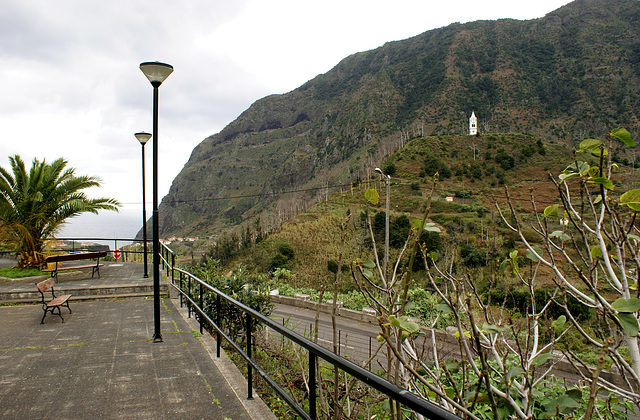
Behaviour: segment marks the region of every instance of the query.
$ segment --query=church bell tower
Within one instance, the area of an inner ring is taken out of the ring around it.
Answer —
[[[469,120],[469,135],[472,136],[476,135],[477,133],[477,117],[475,116],[475,112],[472,112],[472,114]]]

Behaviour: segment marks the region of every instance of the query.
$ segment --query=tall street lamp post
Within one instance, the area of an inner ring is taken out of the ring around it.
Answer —
[[[145,176],[145,151],[144,147],[147,142],[152,136],[150,133],[143,132],[139,132],[134,135],[140,143],[142,147],[142,203],[143,225],[143,243],[144,273],[143,277],[148,279],[147,260],[147,238],[146,215]]]
[[[390,201],[390,175],[385,175],[379,167],[374,170],[382,175],[386,182],[386,203],[385,210],[386,208],[385,221],[385,250],[383,262],[384,268],[384,275],[387,276],[387,271],[389,255],[389,223]]]
[[[158,88],[163,82],[173,71],[173,66],[164,63],[156,62],[144,62],[140,64],[140,69],[148,79],[153,87],[153,214],[152,219],[153,241],[153,261],[154,305],[154,329],[153,342],[162,342],[160,322],[160,297],[159,290],[160,286],[159,282],[160,278],[160,260],[158,202]]]

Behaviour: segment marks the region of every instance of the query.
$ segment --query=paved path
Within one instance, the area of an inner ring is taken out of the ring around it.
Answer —
[[[194,320],[185,318],[186,310],[168,298],[162,299],[161,316],[162,343],[153,343],[153,300],[140,298],[70,302],[72,313],[63,308],[64,323],[56,316],[47,315],[44,324],[39,324],[43,313],[40,305],[0,306],[0,419],[38,419],[45,418],[78,419],[100,418],[115,419],[250,419],[267,419],[273,416],[259,399],[246,401],[246,382],[225,356],[215,359],[215,341],[208,335],[198,337]],[[118,282],[120,267],[113,267],[103,272],[101,281]],[[139,271],[139,267],[130,266],[130,270]],[[4,284],[4,288],[17,286]]]

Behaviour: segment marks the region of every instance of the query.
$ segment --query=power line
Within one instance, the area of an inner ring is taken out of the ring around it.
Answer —
[[[323,190],[333,190],[339,188],[351,188],[353,184],[336,184],[338,185],[322,186],[309,188],[284,191],[267,193],[249,194],[239,195],[224,197],[216,197],[172,200],[168,203],[175,204],[184,204],[222,200],[233,200],[247,198],[257,198],[262,197],[266,198],[295,193]],[[435,191],[441,193],[451,193],[456,190],[450,188],[446,189],[442,188],[436,188]],[[484,197],[493,198],[498,198],[502,199],[506,198],[505,196],[483,193]],[[530,199],[513,197],[511,199],[515,201],[530,201]],[[392,185],[410,185],[410,183],[404,182],[392,182]],[[121,203],[130,205],[135,204],[143,204],[140,202],[130,202],[126,203]],[[548,203],[550,202],[537,201],[541,203]]]
[[[331,190],[354,187],[352,183],[347,184],[341,184],[313,187],[304,189],[300,189],[276,192],[238,195],[225,197],[216,197],[174,200],[169,201],[170,204],[184,204],[206,202],[220,200],[234,200],[248,198],[258,198],[262,197],[266,198],[295,193],[308,192],[322,190]],[[493,194],[487,192],[483,192],[483,197],[492,199],[496,201],[499,199],[506,199],[506,196]],[[442,188],[436,187],[434,191],[440,193],[451,193],[457,190],[450,188]],[[511,201],[517,201],[530,202],[531,198],[526,198],[510,197]],[[392,185],[410,185],[413,183],[405,182],[392,182]],[[545,204],[556,204],[556,201],[536,201],[536,203]],[[130,202],[125,204],[143,204],[140,202]],[[532,184],[539,184],[545,181],[539,181]],[[361,181],[359,185],[364,184]],[[370,182],[378,182],[374,180]]]

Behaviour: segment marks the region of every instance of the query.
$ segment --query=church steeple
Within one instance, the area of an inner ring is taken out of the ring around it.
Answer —
[[[472,111],[472,114],[469,120],[469,135],[472,136],[477,134],[477,118],[474,111]]]

